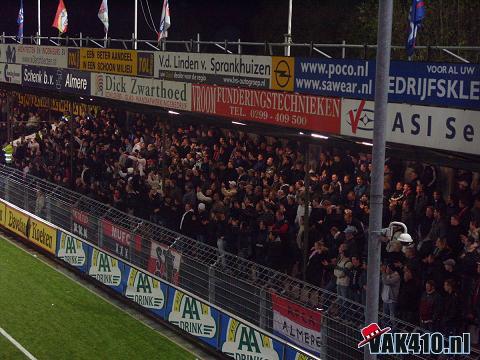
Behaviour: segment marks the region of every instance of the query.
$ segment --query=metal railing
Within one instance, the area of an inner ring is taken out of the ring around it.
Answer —
[[[182,40],[164,40],[160,42],[153,40],[135,39],[133,36],[129,39],[85,37],[82,33],[75,37],[56,37],[34,36],[25,37],[19,40],[16,35],[7,35],[3,33],[0,37],[0,43],[19,43],[35,45],[86,47],[132,49],[138,49],[159,51],[200,52],[255,55],[284,55],[287,48],[291,48],[294,56],[319,56],[327,58],[360,58],[367,59],[375,57],[377,44],[348,44],[344,41],[340,43],[317,43],[312,41],[308,43],[280,42],[252,42],[237,40],[209,41],[201,40],[198,33],[196,39]],[[451,60],[467,63],[471,62],[478,63],[480,59],[480,46],[458,46],[420,45],[416,46],[417,56],[423,60],[430,60],[436,57],[446,56]],[[405,58],[405,45],[392,45],[392,58]],[[462,51],[462,55],[455,53]]]
[[[228,253],[223,255],[215,248],[141,219],[123,213],[118,210],[60,186],[21,172],[13,168],[0,165],[0,198],[26,210],[59,227],[72,232],[94,244],[123,258],[145,270],[156,273],[149,262],[156,245],[162,245],[165,266],[159,275],[166,280],[258,326],[269,333],[273,333],[272,291],[297,304],[322,313],[321,334],[321,359],[363,359],[363,349],[358,349],[357,344],[361,339],[360,330],[364,325],[364,306],[289,276]],[[130,233],[130,239],[137,239],[142,242],[131,241],[129,248],[123,248],[103,233],[106,221]],[[418,331],[423,332],[420,328],[379,313],[379,323],[392,327],[397,332],[408,333]],[[455,357],[459,359],[477,359],[480,353]],[[409,355],[408,359],[430,359],[430,357],[421,355]],[[82,214],[83,219],[79,221],[74,218],[73,212]],[[175,263],[175,254],[181,254],[181,264]],[[401,357],[386,356],[381,359],[400,359]]]

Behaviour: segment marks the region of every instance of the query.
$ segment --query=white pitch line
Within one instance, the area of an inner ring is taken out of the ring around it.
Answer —
[[[8,340],[16,347],[30,360],[38,360],[29,352],[19,343],[12,337],[2,328],[0,326],[0,334],[2,335]]]

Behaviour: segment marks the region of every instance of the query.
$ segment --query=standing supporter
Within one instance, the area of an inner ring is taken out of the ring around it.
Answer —
[[[403,278],[400,284],[397,306],[398,317],[407,322],[414,324],[418,324],[418,309],[421,292],[421,284],[416,273],[415,273],[414,269],[409,266],[405,266],[403,269]]]
[[[348,292],[350,283],[350,275],[351,277],[350,270],[352,269],[353,265],[350,259],[347,255],[347,247],[345,244],[341,244],[339,250],[339,256],[334,272],[336,278],[337,292],[338,296],[345,298],[349,296]]]
[[[383,312],[387,315],[392,317],[396,317],[396,309],[397,305],[401,279],[399,274],[397,270],[393,264],[390,263],[382,266],[381,269],[382,274],[381,277],[382,288],[381,293],[381,298],[383,302]]]
[[[349,293],[350,299],[358,303],[362,303],[362,279],[364,271],[365,271],[363,267],[362,261],[360,257],[356,255],[351,257],[352,267],[350,272],[351,274],[351,279],[349,287]]]
[[[442,316],[441,320],[443,324],[443,333],[448,336],[457,335],[462,315],[460,305],[460,300],[458,295],[456,291],[456,287],[454,279],[447,279],[444,283],[444,288],[445,294],[443,301],[443,309]]]
[[[438,292],[437,293],[435,282],[432,280],[428,280],[425,285],[425,290],[422,295],[420,301],[419,310],[420,326],[425,329],[429,331],[437,331],[441,329],[441,319],[443,307],[442,303],[442,299]]]

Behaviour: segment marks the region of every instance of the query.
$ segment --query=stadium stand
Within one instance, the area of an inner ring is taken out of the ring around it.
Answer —
[[[293,276],[301,277],[304,240],[305,191],[310,193],[307,278],[308,282],[360,303],[365,301],[366,273],[366,251],[369,205],[370,154],[358,154],[326,146],[310,149],[313,161],[306,163],[304,145],[296,141],[281,140],[253,134],[201,125],[167,126],[163,137],[162,122],[140,114],[127,117],[111,108],[80,116],[64,114],[51,122],[45,120],[46,113],[16,105],[13,116],[16,135],[23,135],[39,131],[34,138],[19,141],[15,149],[13,166],[24,172],[73,189],[77,192],[200,241],[218,248],[220,253],[228,252]],[[381,296],[384,313],[430,330],[438,330],[450,334],[480,326],[480,252],[478,248],[480,231],[480,186],[472,173],[456,169],[454,188],[448,194],[441,190],[439,174],[434,166],[423,164],[410,164],[407,170],[404,160],[389,158],[385,165],[385,195],[384,222],[403,221],[415,241],[413,246],[405,247],[394,241],[383,247]],[[73,168],[70,164],[70,121],[75,123]],[[309,189],[305,188],[306,175],[309,179]]]

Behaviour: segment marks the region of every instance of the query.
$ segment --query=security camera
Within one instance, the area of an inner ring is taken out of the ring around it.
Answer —
[[[381,234],[389,241],[395,240],[398,241],[404,245],[409,245],[414,241],[409,233],[408,235],[408,230],[405,224],[401,222],[391,222],[388,228],[382,229]]]
[[[407,233],[401,233],[396,240],[400,241],[402,244],[407,245],[412,243],[413,241],[412,237]]]

